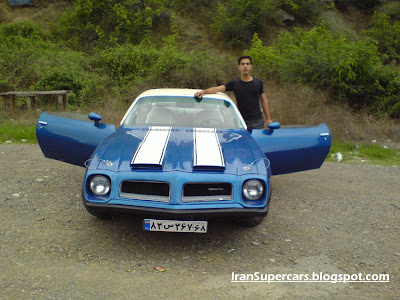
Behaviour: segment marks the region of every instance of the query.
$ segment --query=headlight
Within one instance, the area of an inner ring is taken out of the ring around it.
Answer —
[[[243,195],[249,200],[257,200],[263,195],[264,189],[263,183],[259,180],[253,179],[245,182],[243,186]]]
[[[102,196],[107,194],[110,190],[110,180],[105,176],[99,175],[95,175],[97,176],[92,177],[89,184],[90,189],[95,195]]]

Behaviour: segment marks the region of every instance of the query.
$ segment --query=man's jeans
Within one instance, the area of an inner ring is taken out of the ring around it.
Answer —
[[[247,126],[247,130],[251,133],[253,129],[260,129],[264,128],[264,119],[260,118],[262,119],[250,120],[245,120]]]

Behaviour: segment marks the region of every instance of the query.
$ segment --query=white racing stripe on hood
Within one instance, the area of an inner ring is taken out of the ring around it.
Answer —
[[[164,158],[165,152],[167,146],[171,131],[171,127],[157,126],[151,126],[145,137],[138,147],[135,153],[131,162],[132,166],[146,166],[150,165],[157,166],[161,166]]]
[[[208,167],[225,168],[224,158],[222,152],[218,136],[217,137],[216,129],[198,128],[194,128],[194,168],[198,167]]]

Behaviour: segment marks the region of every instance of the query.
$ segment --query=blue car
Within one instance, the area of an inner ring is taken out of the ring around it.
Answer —
[[[87,168],[82,189],[83,204],[89,213],[99,218],[122,214],[137,213],[144,217],[144,230],[207,233],[208,219],[216,217],[232,218],[244,226],[257,226],[267,214],[271,195],[271,175],[275,175],[318,168],[322,165],[330,149],[330,132],[325,124],[312,127],[281,127],[279,123],[272,123],[265,129],[255,129],[250,133],[234,102],[224,93],[205,95],[201,100],[193,97],[196,90],[186,89],[155,89],[146,91],[137,97],[124,116],[119,127],[102,123],[99,114],[90,113],[88,117],[79,118],[69,113],[43,113],[37,123],[37,138],[42,151],[46,157]]]

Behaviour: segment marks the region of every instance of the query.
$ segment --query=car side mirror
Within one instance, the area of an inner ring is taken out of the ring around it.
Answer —
[[[278,122],[273,122],[269,124],[268,125],[268,129],[269,127],[268,133],[273,133],[273,131],[280,128],[281,126],[282,125]]]
[[[95,122],[94,126],[99,127],[100,127],[100,122],[102,119],[102,118],[99,114],[92,112],[88,115],[88,117],[89,119]]]

